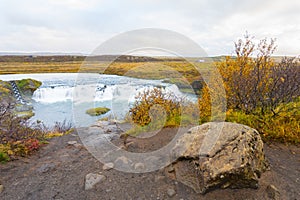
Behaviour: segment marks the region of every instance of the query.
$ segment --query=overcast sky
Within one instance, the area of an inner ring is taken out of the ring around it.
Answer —
[[[267,38],[277,38],[278,49],[276,55],[300,55],[300,0],[198,0],[125,0],[121,1],[105,0],[0,0],[0,52],[54,52],[77,53],[91,53],[99,44],[120,33],[141,28],[160,28],[175,31],[189,37],[200,45],[210,55],[232,54],[234,41],[244,35],[246,31],[257,39]]]

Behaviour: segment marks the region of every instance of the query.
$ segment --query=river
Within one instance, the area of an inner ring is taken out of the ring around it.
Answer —
[[[0,79],[5,81],[31,78],[42,82],[42,86],[34,92],[31,103],[34,109],[35,115],[29,120],[34,121],[40,120],[47,126],[53,126],[57,122],[61,122],[65,120],[74,124],[77,126],[88,126],[100,118],[111,116],[112,119],[122,120],[135,100],[135,96],[141,91],[157,86],[162,87],[180,97],[184,96],[192,100],[195,98],[193,95],[181,93],[176,85],[167,83],[163,83],[163,80],[149,80],[113,75],[92,74],[88,73],[83,74],[73,73],[46,73],[44,74],[27,74],[5,75],[0,75]],[[86,114],[86,110],[94,107],[106,107],[111,109],[111,111],[103,115],[93,117]]]

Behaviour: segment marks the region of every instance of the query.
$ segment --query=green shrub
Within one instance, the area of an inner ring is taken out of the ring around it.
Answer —
[[[10,161],[10,157],[5,153],[0,151],[0,163],[5,163],[9,161]]]

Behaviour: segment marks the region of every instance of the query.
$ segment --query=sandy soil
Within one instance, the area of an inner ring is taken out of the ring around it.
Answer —
[[[288,146],[281,144],[265,144],[265,152],[270,164],[270,170],[264,173],[260,180],[260,189],[218,189],[210,192],[204,195],[197,194],[191,189],[184,185],[173,180],[165,175],[164,169],[149,173],[141,174],[124,173],[113,169],[107,170],[102,170],[103,164],[97,160],[82,146],[69,145],[67,141],[78,141],[80,144],[80,137],[75,133],[50,140],[50,144],[46,145],[38,152],[28,158],[22,158],[0,166],[0,184],[4,185],[4,189],[0,196],[0,200],[35,199],[63,199],[67,200],[76,199],[99,199],[103,200],[122,199],[132,199],[136,200],[149,199],[182,199],[186,200],[197,199],[220,199],[224,200],[241,199],[270,199],[266,188],[270,185],[274,185],[280,192],[280,199],[300,199],[300,147],[294,146]],[[146,139],[129,138],[130,145],[128,147],[128,151],[139,152],[152,151],[166,144],[174,135],[174,129],[170,128],[166,128],[154,137]],[[86,191],[84,187],[85,183],[85,176],[89,173],[99,173],[105,176],[105,180],[97,184],[94,189]],[[175,190],[176,194],[173,196],[168,195],[168,190]],[[116,138],[113,142],[121,145],[122,141]]]

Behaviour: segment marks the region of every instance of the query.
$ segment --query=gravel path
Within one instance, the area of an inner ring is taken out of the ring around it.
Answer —
[[[300,148],[295,146],[287,146],[280,144],[269,144],[265,145],[266,156],[270,163],[271,169],[262,175],[260,182],[260,188],[256,190],[252,189],[242,189],[238,190],[228,189],[221,189],[212,191],[204,195],[196,194],[193,190],[165,175],[164,169],[159,170],[147,173],[125,173],[111,168],[114,164],[105,166],[91,155],[82,144],[80,138],[76,132],[65,136],[52,139],[49,144],[45,146],[38,152],[28,158],[23,158],[0,166],[0,182],[3,186],[3,192],[0,187],[0,199],[4,200],[31,199],[35,200],[44,199],[62,199],[66,200],[81,199],[96,199],[107,200],[114,199],[118,200],[129,199],[139,200],[146,199],[182,199],[186,200],[197,199],[220,199],[224,200],[241,199],[272,199],[271,196],[275,194],[277,189],[280,193],[280,199],[300,199],[300,194],[299,190],[300,186]],[[127,151],[138,152],[152,151],[161,147],[170,141],[176,131],[171,128],[167,128],[150,138],[129,138],[130,144]],[[116,131],[116,135],[111,137],[114,144],[121,146],[122,142],[117,135],[119,132],[111,126],[107,134],[114,134]],[[92,135],[102,128],[99,125],[92,128],[87,128],[79,130],[88,133]],[[91,188],[87,188],[86,180],[90,181]],[[93,181],[99,182],[95,185]]]

